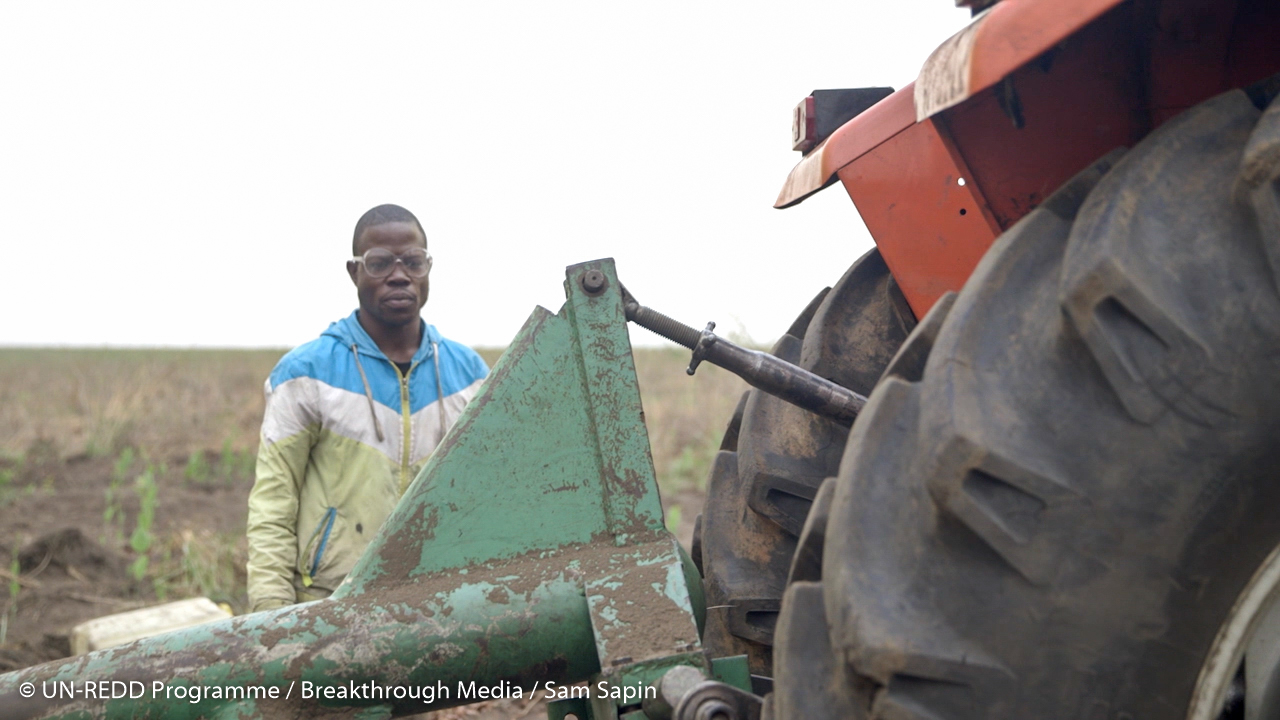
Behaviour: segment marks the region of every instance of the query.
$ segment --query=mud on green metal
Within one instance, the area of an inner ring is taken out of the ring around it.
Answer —
[[[634,698],[611,697],[600,688],[648,688],[673,665],[686,664],[711,672],[698,640],[704,609],[699,578],[681,549],[665,529],[614,262],[604,259],[569,267],[565,282],[566,301],[558,315],[537,307],[344,583],[328,599],[230,619],[0,676],[0,714],[7,718],[383,718],[474,702],[481,687],[510,698],[587,681],[591,697],[553,707],[552,715],[584,710],[596,720],[642,717]]]

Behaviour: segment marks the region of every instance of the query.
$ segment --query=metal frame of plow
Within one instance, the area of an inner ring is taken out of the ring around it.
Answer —
[[[0,716],[7,718],[152,718],[193,719],[334,717],[383,718],[475,702],[481,687],[506,698],[587,681],[591,699],[552,707],[552,716],[572,710],[595,718],[642,717],[638,699],[619,700],[599,691],[651,688],[668,668],[683,664],[710,670],[698,640],[703,603],[696,571],[665,528],[613,261],[606,259],[567,268],[565,305],[556,316],[538,307],[341,587],[328,599],[208,624],[0,676]],[[100,683],[87,698],[85,682]]]

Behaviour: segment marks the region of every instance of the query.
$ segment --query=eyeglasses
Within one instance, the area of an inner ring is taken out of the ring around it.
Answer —
[[[399,256],[381,248],[372,248],[362,256],[352,257],[351,262],[361,263],[364,267],[366,273],[373,278],[381,278],[391,274],[397,262],[401,264],[409,276],[416,278],[426,277],[432,266],[432,257],[424,248],[414,248]]]

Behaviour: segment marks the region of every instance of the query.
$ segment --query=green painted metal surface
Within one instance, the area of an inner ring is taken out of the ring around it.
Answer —
[[[569,267],[565,280],[566,303],[558,315],[538,307],[351,573],[330,599],[214,623],[0,676],[0,716],[7,718],[290,718],[304,716],[379,718],[472,702],[491,696],[522,697],[589,680],[591,715],[602,720],[635,711],[635,697],[675,663],[706,667],[697,634],[704,610],[697,575],[663,523],[617,279],[610,259]],[[592,270],[605,279],[588,292],[580,279]],[[123,697],[102,698],[102,685],[109,695],[124,687]]]
[[[719,658],[714,658],[711,662],[711,669],[713,678],[747,692],[753,692],[747,655],[736,655]]]

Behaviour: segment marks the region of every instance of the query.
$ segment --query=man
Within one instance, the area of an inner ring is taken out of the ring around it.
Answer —
[[[489,368],[472,349],[444,338],[419,315],[428,298],[431,259],[423,230],[415,215],[397,205],[380,205],[359,219],[353,237],[353,256],[346,268],[357,289],[359,309],[331,326],[318,338],[293,350],[281,359],[266,382],[266,403],[255,483],[248,502],[248,589],[252,612],[328,596],[338,586],[487,374]]]

